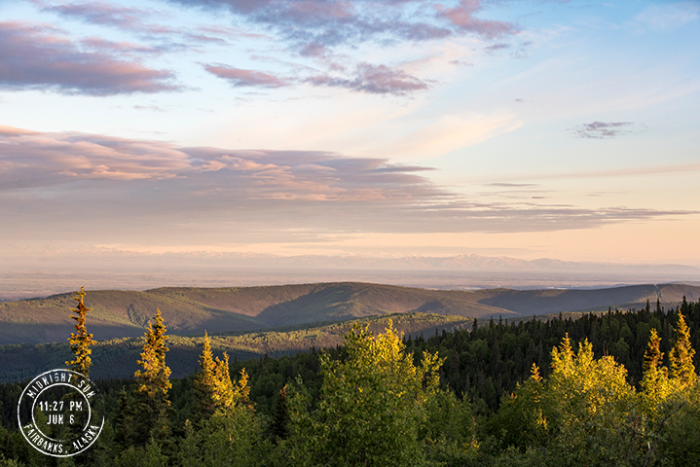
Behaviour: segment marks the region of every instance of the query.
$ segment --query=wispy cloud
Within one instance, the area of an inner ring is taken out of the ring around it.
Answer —
[[[83,49],[105,54],[112,56],[121,55],[127,57],[137,57],[145,55],[157,55],[164,52],[163,48],[137,44],[125,41],[117,42],[107,40],[102,38],[95,37],[91,37],[79,41],[78,44]]]
[[[189,43],[225,43],[229,39],[239,35],[234,28],[218,26],[204,27],[193,29],[172,27],[146,20],[161,19],[164,14],[152,9],[125,6],[112,3],[101,2],[69,3],[55,5],[41,1],[37,1],[43,11],[57,14],[65,18],[77,20],[92,24],[117,28],[137,34],[144,38],[161,39],[171,36],[177,36]],[[189,47],[182,44],[178,44],[182,47]]]
[[[664,30],[673,29],[700,20],[700,3],[696,1],[684,1],[686,2],[668,3],[651,5],[647,7],[635,17],[636,22],[654,30]]]
[[[233,87],[259,87],[274,88],[287,86],[291,83],[288,79],[282,78],[266,73],[260,71],[243,69],[231,67],[223,64],[208,64],[203,66],[208,72],[218,77],[227,80]]]
[[[90,52],[81,50],[79,44],[68,39],[63,31],[49,26],[14,22],[0,22],[0,89],[14,90],[33,89],[50,90],[65,94],[110,95],[140,92],[151,93],[181,90],[180,86],[174,83],[174,74],[169,71],[148,68],[134,61],[118,60],[109,54],[104,53],[104,48],[115,49],[115,43],[103,42],[99,44],[103,50]]]
[[[490,183],[485,186],[488,186],[504,188],[526,188],[537,187],[540,185],[535,184],[515,183],[498,182],[494,183]]]
[[[500,21],[479,19],[475,16],[482,8],[480,0],[463,0],[456,8],[449,8],[439,5],[435,6],[422,0],[403,0],[383,2],[365,1],[351,2],[344,0],[303,0],[290,2],[282,0],[169,0],[172,3],[212,10],[226,10],[247,20],[267,27],[305,53],[311,51],[310,45],[331,47],[341,44],[402,39],[416,41],[431,40],[466,34],[475,34],[488,39],[516,33],[517,29],[514,25]]]
[[[77,3],[70,3],[54,5],[43,2],[37,2],[41,6],[43,11],[55,13],[66,18],[77,19],[90,23],[95,24],[117,27],[124,29],[142,31],[151,31],[143,19],[153,16],[155,11],[141,8],[125,7],[117,4],[101,2]]]
[[[461,60],[452,60],[448,62],[450,63],[448,64],[459,66],[473,67],[475,66],[474,63],[468,62]]]
[[[374,65],[367,63],[360,63],[355,70],[355,75],[351,78],[339,78],[327,75],[321,75],[312,77],[306,80],[308,83],[318,86],[340,87],[372,94],[384,94],[405,95],[412,92],[426,89],[429,87],[426,82],[399,69],[393,69],[385,65]]]
[[[596,121],[591,123],[582,124],[572,129],[573,132],[577,137],[589,139],[610,139],[632,133],[633,123],[631,122],[604,122]]]
[[[510,48],[510,45],[505,43],[497,43],[492,45],[491,45],[484,48],[484,50],[488,53],[493,53],[497,51],[506,49]]]
[[[234,87],[253,87],[276,88],[304,83],[321,87],[337,87],[372,94],[390,94],[399,96],[406,95],[413,92],[428,89],[428,83],[399,69],[395,69],[385,65],[374,65],[364,62],[359,64],[350,73],[346,68],[336,67],[336,73],[316,74],[305,78],[301,77],[296,78],[277,76],[271,73],[262,71],[237,68],[222,64],[207,64],[203,65],[208,72],[218,77],[226,80]]]
[[[134,105],[133,108],[137,110],[150,110],[156,112],[166,112],[166,109],[160,106],[154,105]]]

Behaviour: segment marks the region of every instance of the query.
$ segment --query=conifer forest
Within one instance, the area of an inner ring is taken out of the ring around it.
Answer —
[[[73,457],[57,458],[40,454],[25,441],[17,425],[16,404],[28,380],[0,384],[0,466],[271,466],[448,466],[700,466],[700,355],[700,303],[685,301],[671,310],[649,303],[641,310],[613,310],[540,320],[475,320],[470,327],[415,337],[401,335],[391,324],[380,334],[356,324],[344,335],[343,345],[282,356],[239,361],[213,351],[207,335],[201,348],[198,371],[183,378],[172,378],[168,362],[168,326],[157,309],[148,324],[137,371],[131,379],[94,379],[104,401],[106,419],[101,434],[90,449]],[[82,290],[76,296],[76,332],[68,336],[74,357],[65,367],[88,376],[91,369],[89,315]]]

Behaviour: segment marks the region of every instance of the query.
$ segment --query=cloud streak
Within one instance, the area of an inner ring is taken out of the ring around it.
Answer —
[[[403,96],[414,92],[429,89],[428,83],[399,69],[395,69],[385,65],[374,65],[364,62],[357,65],[355,69],[349,74],[344,75],[330,74],[317,74],[304,78],[294,78],[279,76],[266,72],[255,70],[235,68],[224,64],[203,64],[205,70],[214,75],[229,82],[234,87],[251,87],[274,88],[284,87],[303,83],[318,87],[336,87],[371,94],[390,94],[398,96]]]
[[[122,94],[167,92],[181,90],[180,86],[174,83],[174,73],[167,71],[148,68],[134,61],[118,60],[103,52],[83,52],[78,45],[65,37],[62,31],[46,26],[15,22],[0,22],[0,89],[9,90],[49,90],[64,94],[84,94],[98,96]],[[103,47],[110,44],[102,43]]]
[[[339,87],[361,92],[373,94],[382,94],[405,95],[414,92],[428,89],[428,84],[424,81],[401,70],[391,68],[384,65],[374,65],[367,63],[361,63],[356,68],[355,75],[351,78],[339,78],[328,75],[320,75],[309,78],[305,81],[315,86]]]
[[[582,124],[572,129],[572,130],[577,137],[587,139],[612,139],[624,135],[632,133],[631,128],[634,124],[631,122],[604,122],[596,121],[591,123]]]
[[[290,85],[290,80],[259,71],[243,69],[231,67],[223,64],[213,64],[209,65],[204,65],[205,70],[212,74],[229,82],[234,87],[255,87],[276,88]]]

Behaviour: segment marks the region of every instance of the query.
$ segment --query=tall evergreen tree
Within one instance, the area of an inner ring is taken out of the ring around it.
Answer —
[[[224,410],[227,409],[232,409],[235,405],[234,395],[235,389],[230,377],[229,368],[229,358],[227,353],[224,353],[224,360],[220,360],[217,356],[214,361],[215,365],[214,370],[214,400],[217,408]]]
[[[211,417],[214,413],[216,409],[216,397],[217,385],[215,372],[217,367],[212,355],[210,340],[205,330],[204,347],[199,361],[201,370],[195,378],[193,385],[197,400],[195,416],[198,423]]]
[[[84,298],[86,294],[83,286],[76,294],[74,298],[77,303],[76,308],[70,308],[75,315],[70,317],[77,321],[75,328],[76,332],[71,334],[69,339],[71,350],[75,356],[73,360],[64,362],[68,368],[89,377],[89,371],[92,363],[90,356],[92,352],[90,347],[93,341],[93,334],[88,333],[86,327],[86,318],[87,312],[93,309],[87,308],[84,303]]]
[[[679,310],[678,319],[675,329],[675,343],[669,355],[671,370],[671,377],[677,379],[682,387],[686,387],[695,381],[696,376],[695,371],[695,367],[693,363],[693,359],[695,352],[691,345],[690,338],[690,333],[685,321],[683,314]]]
[[[640,385],[643,390],[640,394],[641,399],[645,405],[645,410],[653,416],[654,420],[661,412],[658,409],[663,408],[663,404],[674,391],[674,387],[669,383],[668,370],[663,364],[663,359],[664,355],[660,349],[661,339],[658,335],[656,329],[652,328],[647,349],[644,356],[643,371],[643,375]]]
[[[276,441],[277,440],[282,440],[288,438],[290,417],[288,405],[287,401],[288,397],[287,390],[287,384],[280,390],[270,430]]]
[[[145,444],[151,437],[158,441],[165,441],[170,436],[170,427],[168,415],[170,404],[168,393],[172,386],[169,379],[171,371],[165,362],[165,355],[169,349],[166,345],[166,330],[159,308],[154,318],[155,325],[149,320],[142,352],[141,359],[137,363],[142,366],[144,370],[137,370],[134,375],[137,381],[137,387],[134,394],[135,402],[135,430],[136,443]]]
[[[651,332],[647,349],[645,352],[644,357],[643,369],[645,373],[661,367],[663,360],[663,354],[660,350],[661,339],[658,335],[656,329],[651,329]]]
[[[229,358],[228,353],[224,352],[222,361],[217,357],[215,358],[214,381],[215,386],[214,397],[216,408],[224,412],[240,407],[253,408],[253,404],[250,399],[250,388],[248,384],[249,377],[245,368],[241,369],[240,374],[240,378],[235,384],[231,381],[229,366]]]

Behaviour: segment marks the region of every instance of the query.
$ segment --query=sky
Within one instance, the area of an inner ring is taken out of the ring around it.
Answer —
[[[383,257],[475,255],[623,263],[674,263],[700,267],[700,24],[700,1],[684,1],[374,0],[190,0],[75,2],[0,0],[0,264],[39,264],[46,256],[76,252],[87,258],[126,252],[140,255],[214,253]]]

